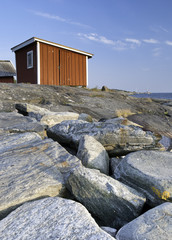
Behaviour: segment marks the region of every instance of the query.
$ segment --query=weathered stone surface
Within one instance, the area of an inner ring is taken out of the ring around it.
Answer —
[[[86,167],[100,170],[100,172],[104,173],[108,175],[109,175],[109,157],[104,147],[96,140],[91,136],[85,135],[80,139],[79,144],[77,155],[77,157],[81,160],[83,165]]]
[[[79,116],[79,114],[78,113],[70,112],[58,112],[56,113],[52,112],[52,113],[44,115],[40,121],[43,124],[45,124],[49,126],[50,127],[51,127],[66,120],[77,120]]]
[[[29,116],[35,118],[39,121],[40,121],[43,116],[47,114],[52,114],[50,113],[52,112],[47,109],[34,105],[27,103],[19,103],[15,104],[15,107],[19,112],[20,113],[24,115]]]
[[[54,142],[51,139],[39,140],[35,142],[29,142],[24,144],[26,145],[19,144],[19,146],[13,145],[13,150],[7,143],[5,147],[9,151],[1,153],[0,158],[0,218],[4,217],[10,211],[25,202],[39,198],[47,196],[65,196],[67,192],[65,185],[66,179],[72,170],[72,169],[81,164],[80,163],[79,159],[71,155],[62,147],[58,143]],[[16,136],[16,140],[18,141],[18,136]]]
[[[116,236],[117,240],[147,240],[156,240],[158,239],[163,240],[167,240],[172,239],[172,203],[165,203],[161,205],[150,210],[137,218],[124,226],[120,229]]]
[[[32,133],[26,132],[28,133],[14,133],[8,134],[6,133],[2,135],[0,135],[0,154],[7,151],[12,150],[19,148],[28,146],[29,145],[33,144],[33,143],[41,140],[41,137],[36,133]]]
[[[0,222],[0,238],[4,240],[17,240],[21,239],[34,240],[32,239],[41,240],[45,239],[47,240],[51,239],[53,240],[57,239],[70,240],[78,239],[85,240],[113,240],[114,238],[99,228],[99,227],[89,213],[82,205],[71,200],[68,200],[57,197],[51,198],[52,197],[28,203],[26,203],[22,206],[18,208]]]
[[[172,153],[168,152],[152,151],[139,151],[137,152],[128,154],[118,165],[114,173],[114,177],[120,181],[135,188],[140,190],[146,195],[148,203],[152,206],[158,205],[166,201],[172,201]]]
[[[84,167],[80,167],[75,169],[68,179],[69,189],[73,194],[76,198],[79,201],[92,213],[100,219],[103,225],[105,225],[113,227],[118,228],[122,226],[137,217],[140,213],[143,205],[145,201],[144,195],[112,178],[101,173],[97,170],[93,169],[89,169]]]
[[[71,121],[65,121],[60,124],[54,126],[47,131],[47,135],[53,139],[58,141],[58,142],[72,145],[76,148],[78,147],[79,141],[81,137],[87,135],[92,136],[103,145],[110,155],[114,156],[119,155],[124,155],[129,152],[134,151],[145,149],[157,149],[157,143],[160,139],[156,137],[153,133],[144,131],[140,128],[135,126],[127,126],[120,124],[115,124],[103,122],[96,122],[90,123],[82,121],[76,120]]]
[[[21,113],[35,118],[43,124],[48,126],[51,127],[65,120],[77,120],[79,116],[79,114],[78,113],[70,112],[53,112],[47,109],[30,104],[26,103],[15,104],[17,110]]]
[[[111,158],[110,161],[110,170],[112,174],[113,174],[117,166],[120,162],[122,159],[123,158]]]
[[[116,114],[119,110],[128,110],[132,112],[137,114],[141,122],[137,122],[137,120],[131,120],[143,126],[147,129],[147,125],[149,125],[149,130],[159,132],[167,133],[169,138],[172,133],[172,112],[163,104],[171,102],[169,100],[159,101],[152,99],[137,98],[129,96],[132,92],[123,91],[119,90],[111,90],[108,92],[103,92],[98,89],[92,89],[78,88],[66,86],[50,86],[46,85],[26,84],[12,84],[0,83],[0,111],[11,111],[15,110],[15,103],[27,103],[36,105],[47,109],[56,112],[63,112],[70,111],[68,112],[86,113],[90,115],[98,120],[101,118],[108,118],[117,117]],[[146,118],[152,121],[149,123],[144,121],[145,119],[146,114]],[[170,115],[169,116],[164,115],[167,109]],[[139,114],[143,112],[143,115]]]
[[[81,113],[78,118],[78,120],[81,120],[89,122],[93,122],[93,119],[90,115],[85,113]]]
[[[15,133],[18,132],[18,133],[23,132],[35,132],[39,133],[43,138],[44,134],[44,127],[34,119],[30,117],[25,117],[18,113],[14,112],[1,112],[0,115],[0,131],[5,132]]]

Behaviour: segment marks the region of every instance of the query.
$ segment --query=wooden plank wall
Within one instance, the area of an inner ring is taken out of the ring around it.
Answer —
[[[87,56],[67,50],[58,48],[59,47],[52,46],[42,43],[40,43],[40,84],[51,85],[58,85],[79,86],[86,86],[86,57]]]
[[[40,43],[40,84],[47,85],[59,85],[59,48],[42,43]]]
[[[62,49],[60,49],[60,85],[79,86],[86,86],[86,56],[66,50]]]

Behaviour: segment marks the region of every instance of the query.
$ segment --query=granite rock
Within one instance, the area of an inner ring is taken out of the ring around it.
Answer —
[[[80,166],[80,161],[75,157],[71,155],[62,147],[58,143],[54,142],[50,139],[46,139],[44,140],[39,140],[31,142],[25,143],[25,145],[21,144],[20,143],[18,147],[15,145],[7,147],[11,144],[10,140],[5,146],[8,151],[1,152],[0,159],[0,218],[2,218],[14,209],[25,202],[33,200],[47,196],[65,196],[68,192],[66,188],[66,180],[73,168]],[[16,142],[20,138],[16,135]],[[13,141],[15,141],[14,136],[13,137]]]
[[[109,157],[104,147],[96,140],[91,136],[86,135],[81,138],[79,144],[78,151],[76,156],[81,160],[83,165],[86,167],[101,170],[99,171],[103,173],[109,175]]]
[[[77,239],[84,240],[111,240],[115,239],[105,232],[99,227],[91,216],[89,212],[80,204],[71,200],[64,199],[57,197],[52,197],[27,203],[18,208],[1,221],[0,222],[0,238],[4,240],[27,240],[41,240],[45,239],[48,240],[52,239],[55,240],[59,239],[68,240],[73,240]]]
[[[101,221],[101,225],[103,225],[118,228],[122,226],[137,217],[141,212],[143,206],[146,200],[144,196],[134,189],[127,186],[112,178],[101,173],[97,170],[93,169],[89,169],[84,167],[79,167],[72,172],[68,179],[68,188],[79,202],[80,202],[95,216]]]
[[[77,148],[81,137],[87,135],[92,136],[103,145],[108,152],[110,156],[124,155],[130,152],[145,149],[157,149],[160,147],[156,145],[160,139],[151,132],[147,132],[136,126],[126,126],[121,124],[117,124],[102,122],[96,122],[90,123],[83,121],[77,120],[65,121],[52,127],[47,130],[47,135],[51,138],[59,142],[60,143],[64,143]]]
[[[172,203],[165,203],[148,211],[134,220],[122,227],[119,231],[116,236],[117,240],[147,240],[158,240],[156,239],[164,240],[168,240],[172,239]]]
[[[36,132],[40,134],[43,138],[45,134],[45,131],[44,133],[45,127],[38,122],[33,118],[26,116],[24,116],[18,113],[14,112],[1,112],[0,115],[0,130],[1,132],[12,133],[32,132]]]
[[[172,152],[150,151],[139,151],[137,152],[128,154],[118,165],[115,170],[114,175],[115,179],[117,179],[122,182],[132,187],[141,191],[145,194],[147,199],[147,203],[152,206],[156,206],[166,201],[172,201]]]

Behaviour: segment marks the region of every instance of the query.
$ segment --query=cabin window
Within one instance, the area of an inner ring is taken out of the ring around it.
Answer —
[[[33,50],[28,52],[27,53],[27,69],[33,68]]]

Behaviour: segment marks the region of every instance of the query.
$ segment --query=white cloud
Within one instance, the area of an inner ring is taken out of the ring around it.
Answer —
[[[126,38],[125,41],[130,43],[138,45],[138,46],[141,45],[141,41],[137,39],[130,38]]]
[[[165,43],[170,46],[172,46],[172,41],[166,41]]]
[[[148,43],[155,44],[159,43],[159,41],[155,39],[144,39],[143,42]]]
[[[80,37],[88,39],[94,41],[109,45],[115,45],[115,41],[108,39],[104,36],[99,36],[99,35],[95,33],[85,34],[79,33],[78,36],[80,36]]]
[[[36,11],[30,10],[29,11],[35,15],[49,19],[50,19],[62,22],[69,24],[76,25],[82,27],[91,28],[90,26],[77,22],[75,22],[71,20],[63,18],[57,15],[50,14],[48,13]]]
[[[107,37],[96,34],[98,33],[94,33],[86,34],[78,33],[78,36],[82,39],[88,39],[92,41],[98,42],[103,44],[112,46],[114,50],[119,51],[125,50],[127,48],[127,44],[124,42],[120,40],[117,40],[115,41],[111,39],[108,39]]]

